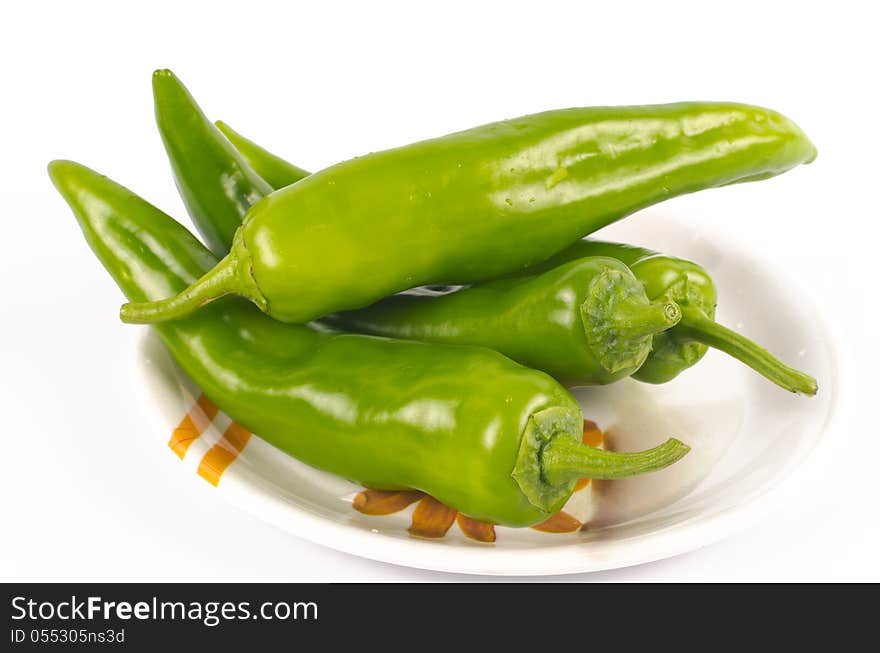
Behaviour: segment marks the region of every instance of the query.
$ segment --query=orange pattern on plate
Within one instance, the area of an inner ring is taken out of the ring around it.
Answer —
[[[183,459],[190,445],[201,436],[216,416],[219,410],[217,406],[202,393],[195,404],[179,423],[172,433],[168,445],[179,458]]]
[[[496,538],[495,528],[493,524],[476,520],[461,514],[430,496],[418,491],[385,491],[366,489],[355,496],[352,503],[355,510],[370,515],[388,515],[399,511],[418,501],[409,530],[412,535],[430,538],[439,538],[445,536],[453,522],[457,523],[463,534],[472,539],[482,542],[494,542]],[[584,524],[566,512],[561,511],[548,519],[532,528],[541,532],[554,533],[569,533],[581,530]],[[603,443],[604,435],[596,423],[585,419],[582,440],[585,445],[597,447]],[[591,479],[580,479],[575,486],[575,491],[581,490],[589,485]]]
[[[456,519],[458,525],[461,531],[468,537],[477,541],[489,543],[495,542],[496,536],[494,525],[490,523],[476,520],[459,513]]]
[[[357,494],[352,503],[354,509],[366,515],[386,515],[398,512],[424,497],[424,493],[417,491],[384,491],[368,489]]]
[[[203,456],[198,468],[197,473],[213,485],[217,486],[223,473],[239,455],[250,438],[251,432],[233,421],[224,433],[223,437]]]
[[[604,437],[603,433],[596,423],[590,420],[584,420],[584,423],[582,441],[584,445],[595,447],[603,445]]]
[[[491,543],[497,538],[493,524],[476,520],[462,514],[420,491],[386,491],[367,489],[355,495],[352,504],[354,509],[366,515],[386,515],[401,511],[413,503],[418,502],[408,531],[415,536],[429,538],[440,538],[446,535],[453,523],[457,523],[463,534],[477,541]],[[216,487],[222,475],[243,450],[253,433],[233,421],[217,443],[206,452],[199,464],[197,473]],[[192,408],[173,431],[168,445],[182,460],[191,444],[202,435],[219,412],[217,406],[202,393]],[[572,533],[586,526],[564,511],[560,511],[532,529],[549,533]],[[597,447],[603,443],[604,435],[595,422],[585,419],[582,441],[585,445]],[[591,479],[579,479],[574,490],[579,491],[588,486]]]
[[[413,514],[409,533],[418,537],[433,538],[439,538],[445,535],[456,519],[457,511],[427,495],[422,498]]]
[[[531,528],[542,532],[553,533],[570,533],[580,530],[583,524],[578,520],[564,511],[560,511],[545,521]]]

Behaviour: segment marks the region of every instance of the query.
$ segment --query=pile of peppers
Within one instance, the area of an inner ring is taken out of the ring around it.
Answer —
[[[421,490],[471,518],[516,528],[538,524],[563,508],[579,478],[615,479],[664,469],[686,455],[690,447],[675,438],[642,452],[611,452],[582,444],[583,414],[566,387],[612,383],[630,376],[646,383],[666,383],[699,361],[710,346],[727,353],[786,390],[812,396],[818,390],[814,378],[788,366],[748,338],[715,322],[716,290],[709,273],[699,264],[633,246],[584,238],[600,228],[661,200],[709,188],[771,177],[814,159],[817,150],[796,124],[770,109],[734,103],[696,103],[556,110],[495,123],[346,161],[312,174],[276,156],[220,122],[212,123],[174,73],[161,69],[152,75],[156,120],[183,202],[205,245],[173,219],[126,188],[74,161],[52,161],[49,176],[72,210],[92,250],[129,300],[120,310],[123,322],[151,324],[181,368],[232,418],[278,448],[311,465],[378,490]]]

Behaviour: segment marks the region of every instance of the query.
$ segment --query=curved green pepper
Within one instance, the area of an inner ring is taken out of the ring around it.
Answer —
[[[770,353],[742,335],[714,321],[717,296],[713,280],[703,267],[693,262],[625,244],[583,238],[546,261],[530,268],[530,274],[545,273],[560,265],[587,257],[608,257],[616,259],[628,266],[643,285],[648,298],[653,302],[670,301],[679,304],[683,316],[675,327],[654,334],[651,354],[632,376],[644,382],[664,384],[698,362],[711,346],[731,355],[786,390],[811,395],[817,393],[817,384],[814,378],[781,362]],[[407,323],[417,324],[422,338],[430,328],[430,320],[445,322],[444,328],[450,330],[455,322],[452,312],[443,315],[442,306],[417,314],[410,311],[405,317],[395,312],[383,317],[372,307],[345,314],[336,323],[357,330],[401,337],[407,336]],[[271,172],[275,184],[287,185],[301,179],[302,169],[288,163],[284,168],[284,161],[225,126],[217,124],[236,149],[241,147],[248,164],[260,175]],[[561,374],[550,363],[538,361],[534,366],[568,382],[572,376]],[[473,331],[470,315],[465,320]],[[377,304],[387,306],[387,299]],[[519,357],[508,351],[514,359]],[[392,300],[406,302],[413,300]]]
[[[337,164],[267,196],[249,210],[227,256],[215,268],[179,294],[165,300],[124,305],[121,316],[126,322],[151,322],[178,318],[220,296],[232,293],[247,297],[265,312],[281,321],[302,322],[336,311],[362,307],[407,288],[434,283],[471,283],[503,276],[545,260],[579,238],[634,211],[667,198],[697,190],[775,175],[816,157],[815,147],[796,125],[775,111],[732,103],[685,103],[666,105],[560,110],[496,123]]]
[[[474,347],[434,345],[357,335],[320,333],[308,327],[277,323],[241,300],[229,297],[185,319],[155,326],[160,336],[181,368],[229,415],[273,445],[311,465],[379,489],[419,488],[470,517],[511,526],[529,526],[545,519],[565,504],[578,477],[615,478],[663,468],[687,453],[688,447],[675,439],[641,453],[614,453],[581,445],[581,413],[574,399],[549,376],[519,365],[490,350]],[[142,302],[183,289],[216,263],[216,259],[181,225],[128,190],[78,164],[57,160],[48,167],[52,180],[73,211],[90,246],[129,299]]]

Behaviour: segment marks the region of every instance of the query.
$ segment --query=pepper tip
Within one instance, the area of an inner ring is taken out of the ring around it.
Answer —
[[[176,86],[181,86],[181,82],[173,72],[169,69],[155,69],[152,75],[152,83],[154,94],[163,92],[167,93],[172,92]]]
[[[58,159],[49,162],[47,166],[47,172],[51,181],[63,196],[65,193],[65,183],[68,178],[69,173],[83,166],[70,160]]]

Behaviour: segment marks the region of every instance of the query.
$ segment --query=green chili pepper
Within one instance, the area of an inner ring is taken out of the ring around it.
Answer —
[[[156,120],[181,196],[188,211],[192,214],[212,215],[211,221],[200,224],[199,229],[211,250],[220,258],[225,255],[246,211],[258,200],[272,191],[272,187],[250,168],[239,153],[226,139],[216,137],[217,129],[206,119],[188,91],[169,70],[157,70],[153,75],[153,84]],[[220,193],[214,194],[197,193],[192,191],[204,183],[219,182]]]
[[[685,103],[653,106],[571,109],[544,113],[492,124],[337,164],[267,196],[249,210],[227,256],[213,270],[171,299],[125,305],[120,315],[126,322],[151,322],[178,318],[220,296],[232,293],[247,297],[265,312],[281,321],[302,322],[336,311],[362,307],[407,288],[434,283],[472,283],[509,274],[550,257],[579,238],[638,209],[670,197],[711,187],[772,176],[815,158],[815,147],[795,124],[774,111],[732,103]]]
[[[524,364],[547,372],[566,384],[607,383],[629,375],[644,382],[665,383],[701,359],[709,345],[728,353],[786,390],[812,395],[818,390],[815,378],[788,366],[749,339],[715,322],[715,287],[707,272],[697,264],[622,244],[584,240],[525,275],[478,284],[455,292],[397,294],[364,309],[327,316],[322,320],[340,328],[363,333],[444,343],[477,344],[495,349]],[[596,267],[606,270],[608,261],[614,261],[641,283],[629,296],[636,306],[623,307],[617,293],[602,292],[602,275],[589,283],[574,274]],[[665,306],[676,323],[661,329],[660,308]],[[579,307],[573,299],[588,297]],[[579,312],[583,320],[572,317]]]
[[[356,335],[320,333],[308,327],[278,323],[241,301],[230,297],[184,319],[155,326],[179,366],[230,416],[278,448],[314,466],[379,489],[420,489],[471,517],[511,526],[529,526],[545,519],[565,504],[578,477],[615,478],[664,468],[688,452],[688,447],[675,439],[641,453],[614,453],[581,445],[581,412],[572,397],[546,374],[525,368],[490,350],[474,347],[436,345]],[[50,177],[77,217],[89,245],[129,299],[143,301],[182,290],[214,265],[217,259],[178,223],[128,190],[78,164],[58,160],[49,165]]]
[[[345,324],[345,329],[411,339],[487,346],[523,364],[541,370],[570,385],[610,383],[633,373],[643,364],[651,349],[652,335],[673,326],[681,316],[677,304],[669,301],[649,303],[641,286],[626,266],[610,258],[595,257],[569,263],[534,278],[490,282],[441,299],[412,295],[393,296],[361,311],[325,318],[322,323]],[[196,225],[203,233],[212,234],[218,216],[246,213],[236,198],[227,199],[225,177],[215,171],[228,169],[233,162],[226,162],[228,142],[211,124],[180,82],[167,72],[160,72],[162,83],[154,85],[157,120],[175,173],[184,167],[179,152],[198,151],[214,158],[200,171],[190,171],[188,178],[176,173],[177,184],[183,195],[197,199],[186,204]],[[243,144],[245,158],[259,157],[262,171],[269,170],[277,183],[293,183],[308,174],[227,129],[237,147]],[[247,198],[260,198],[260,187],[245,188]],[[226,205],[213,212],[203,211],[201,207],[221,204],[226,199]]]
[[[672,301],[649,302],[641,285],[626,266],[613,258],[590,257],[578,259],[536,275],[485,282],[453,293],[435,294],[410,292],[394,295],[364,309],[327,316],[321,321],[352,331],[432,342],[479,345],[494,349],[523,364],[546,372],[567,385],[608,384],[630,375],[640,368],[651,351],[652,336],[675,325],[682,315],[678,305]]]
[[[711,346],[731,355],[786,390],[811,395],[817,393],[817,384],[814,378],[783,363],[766,350],[734,331],[714,322],[717,297],[715,285],[708,272],[696,263],[625,244],[583,239],[548,260],[529,269],[530,274],[547,273],[557,267],[585,257],[611,257],[627,265],[644,287],[648,297],[652,302],[671,301],[681,306],[682,317],[675,328],[654,334],[650,355],[632,376],[644,382],[664,384],[698,362]],[[453,311],[465,300],[443,300],[436,305],[424,299],[385,299],[375,307],[395,307],[390,313],[383,315],[373,307],[333,317],[338,325],[356,330],[399,337],[418,337],[432,340],[441,328],[446,337],[436,338],[442,341],[457,331],[460,317],[469,336],[455,339],[466,342],[477,328],[471,314],[456,315]],[[292,165],[285,171],[282,159],[244,138],[224,125],[221,129],[236,148],[247,147],[242,151],[249,165],[260,175],[265,171],[273,171],[273,184],[287,185],[301,179],[302,170]],[[573,378],[545,359],[536,361],[533,357],[527,364],[550,373],[568,383]],[[486,339],[508,334],[487,319],[485,333],[479,338],[480,344],[487,344]],[[505,344],[500,349],[518,361],[522,358]],[[543,288],[541,293],[549,304],[553,296],[551,288]],[[536,333],[529,341],[551,346]],[[568,348],[574,364],[579,348]],[[530,324],[533,329],[541,322],[537,320]],[[553,339],[561,344],[566,340]]]
[[[682,318],[674,328],[654,336],[652,352],[640,369],[633,374],[634,378],[651,383],[665,383],[700,360],[709,346],[720,350],[739,360],[777,385],[792,392],[814,395],[818,390],[817,382],[812,376],[786,365],[766,350],[742,335],[714,321],[717,298],[715,286],[708,272],[697,263],[657,253],[648,249],[617,243],[583,239],[531,270],[535,275],[586,256],[607,256],[619,260],[628,266],[643,285],[648,298],[654,301],[669,301],[677,303],[681,308]]]

